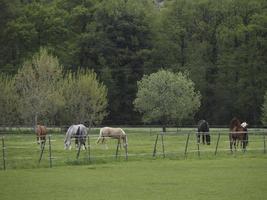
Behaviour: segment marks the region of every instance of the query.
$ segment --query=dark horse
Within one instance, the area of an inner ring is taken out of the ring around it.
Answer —
[[[231,153],[234,144],[235,151],[239,143],[240,141],[241,143],[241,148],[244,150],[246,150],[246,146],[248,145],[248,138],[247,125],[249,125],[245,122],[244,122],[241,124],[239,119],[235,117],[231,120],[230,125],[230,131],[229,135],[230,147]]]
[[[210,145],[210,140],[211,140],[209,132],[209,125],[207,121],[205,120],[201,120],[198,122],[197,135],[197,142],[200,143],[200,135],[202,135],[202,142],[203,144],[207,143],[205,144]]]

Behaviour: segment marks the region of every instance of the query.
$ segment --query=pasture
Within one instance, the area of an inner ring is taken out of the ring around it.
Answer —
[[[98,200],[113,200],[124,199],[131,200],[142,199],[151,200],[174,199],[223,200],[233,199],[238,200],[261,200],[266,199],[267,195],[266,187],[267,181],[267,158],[261,156],[256,158],[233,158],[235,157],[209,160],[210,159],[176,160],[164,159],[122,162],[76,166],[65,166],[49,169],[49,168],[0,171],[0,195],[1,199],[10,200],[18,199],[23,200],[34,199],[45,200],[49,199],[66,200],[78,199],[81,200],[91,199]]]
[[[103,145],[96,145],[98,129],[92,130],[90,138],[90,152],[81,150],[79,159],[73,143],[73,150],[64,150],[64,134],[59,132],[50,130],[51,137],[52,169],[49,168],[49,152],[47,143],[44,152],[43,157],[39,165],[40,148],[36,143],[36,136],[28,131],[21,133],[16,132],[5,134],[6,171],[0,169],[0,198],[6,200],[19,198],[20,199],[90,199],[205,199],[266,199],[267,195],[266,187],[267,181],[267,157],[265,151],[263,130],[249,130],[249,145],[245,153],[240,148],[230,154],[229,144],[227,131],[222,129],[211,129],[211,145],[199,145],[199,152],[194,129],[168,129],[169,133],[163,136],[163,143],[159,134],[156,156],[152,157],[156,137],[160,130],[143,128],[125,128],[129,141],[129,156],[126,162],[123,147],[119,152],[117,160],[115,154],[117,145],[116,140],[108,140],[108,149]],[[220,133],[220,139],[218,145],[217,155],[214,154],[218,139],[218,133]],[[187,152],[185,157],[185,148],[188,135],[190,132]],[[0,168],[3,169],[3,158],[1,154],[0,159]]]
[[[138,128],[126,128],[124,129],[128,136],[128,143],[129,161],[140,160],[150,160],[164,158],[181,160],[188,159],[213,159],[216,157],[226,157],[233,156],[238,157],[262,155],[266,149],[266,139],[263,134],[265,130],[249,130],[249,144],[245,153],[240,148],[232,154],[230,153],[229,146],[228,131],[223,129],[215,129],[211,130],[211,145],[197,145],[195,131],[195,129],[167,129],[167,134],[163,136],[159,134],[156,149],[156,155],[152,157],[157,136],[160,132],[160,129]],[[51,136],[51,156],[52,166],[73,165],[90,164],[107,163],[121,161],[125,161],[124,149],[119,150],[118,160],[115,156],[117,145],[117,141],[113,139],[107,139],[108,150],[103,144],[95,144],[98,137],[99,129],[92,129],[89,134],[89,141],[85,142],[90,146],[90,151],[81,151],[78,160],[76,148],[72,139],[72,150],[64,150],[64,145],[65,133],[52,130],[48,131]],[[50,156],[48,140],[47,140],[41,162],[37,163],[40,157],[40,147],[36,142],[36,135],[28,130],[24,132],[19,133],[15,131],[5,134],[5,145],[6,169],[32,168],[49,167]],[[0,158],[0,169],[3,168],[3,156],[1,153]],[[215,151],[217,147],[217,152],[215,157]],[[221,138],[218,139],[219,133]],[[188,138],[188,146],[186,143]]]

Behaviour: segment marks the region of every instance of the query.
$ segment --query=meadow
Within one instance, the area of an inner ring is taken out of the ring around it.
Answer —
[[[267,195],[266,187],[267,181],[267,157],[264,151],[263,135],[257,130],[250,131],[249,137],[250,141],[246,153],[239,149],[230,154],[228,136],[225,130],[221,129],[211,130],[212,142],[210,146],[200,144],[200,152],[198,152],[193,129],[173,130],[163,137],[165,157],[164,158],[161,137],[159,137],[156,156],[152,156],[158,129],[125,128],[129,141],[129,156],[126,162],[123,148],[119,152],[119,156],[116,160],[115,154],[117,144],[115,140],[108,140],[108,150],[102,145],[95,145],[98,129],[92,130],[90,140],[90,161],[88,157],[88,151],[81,151],[79,158],[76,158],[77,152],[74,147],[70,152],[63,149],[64,134],[51,131],[52,168],[49,168],[49,152],[47,143],[40,164],[38,164],[40,149],[35,140],[35,135],[30,132],[5,134],[6,156],[6,170],[0,170],[0,198],[5,200],[14,199],[58,199],[147,199],[230,199],[266,199]],[[187,153],[185,157],[185,145],[188,133],[192,133],[189,140]],[[219,132],[221,133],[217,155],[214,154]],[[2,154],[0,160],[0,167],[3,168]]]

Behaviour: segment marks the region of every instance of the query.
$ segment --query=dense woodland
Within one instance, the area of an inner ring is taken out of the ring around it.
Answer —
[[[267,86],[267,0],[167,0],[163,1],[143,0],[0,0],[0,73],[7,75],[14,75],[24,62],[44,47],[59,59],[66,72],[70,70],[74,72],[81,68],[94,70],[99,78],[108,88],[108,115],[102,124],[141,124],[141,116],[134,108],[133,104],[137,91],[137,82],[146,74],[148,75],[161,69],[166,69],[178,72],[188,73],[201,95],[201,107],[194,119],[185,121],[184,124],[192,124],[201,118],[205,118],[212,124],[228,124],[232,116],[237,116],[253,125],[260,125],[261,111]]]

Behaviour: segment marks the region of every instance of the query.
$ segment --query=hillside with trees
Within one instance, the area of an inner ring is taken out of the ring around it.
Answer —
[[[247,121],[252,125],[260,125],[262,117],[262,107],[267,86],[267,0],[164,0],[47,0],[0,0],[0,84],[1,95],[0,100],[1,112],[8,113],[11,109],[13,113],[20,112],[19,106],[12,108],[18,100],[8,88],[15,84],[13,78],[19,75],[23,66],[44,48],[51,54],[57,58],[65,80],[69,77],[69,82],[84,87],[82,75],[76,80],[73,74],[92,73],[92,79],[96,79],[107,88],[107,103],[103,103],[107,109],[99,119],[104,124],[142,124],[142,116],[134,108],[134,103],[138,90],[137,82],[141,80],[144,75],[149,75],[163,69],[178,73],[185,73],[194,82],[196,90],[201,93],[201,105],[197,114],[180,123],[185,124],[193,124],[199,119],[204,118],[212,124],[228,124],[231,118],[235,116]],[[53,117],[58,119],[58,110],[47,110]],[[10,118],[1,117],[1,124],[6,124]],[[63,96],[63,91],[58,91],[52,95]],[[59,97],[57,104],[62,104]],[[54,121],[55,124],[64,123]]]

